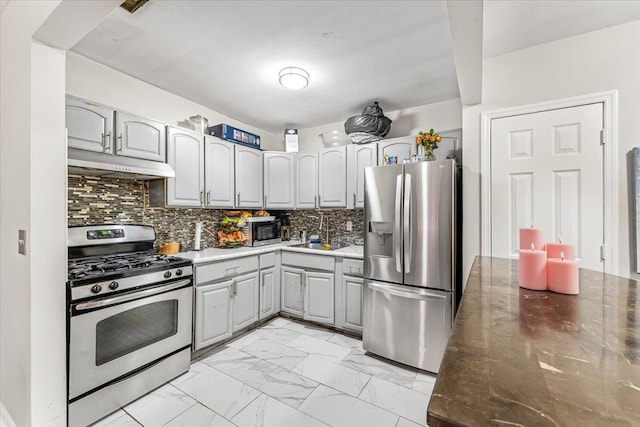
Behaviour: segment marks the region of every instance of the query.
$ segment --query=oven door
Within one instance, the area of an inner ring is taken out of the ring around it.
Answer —
[[[192,315],[192,279],[183,279],[127,294],[81,303],[72,304],[71,309],[69,355],[69,400],[95,389],[130,372],[160,359],[178,350],[191,345]]]

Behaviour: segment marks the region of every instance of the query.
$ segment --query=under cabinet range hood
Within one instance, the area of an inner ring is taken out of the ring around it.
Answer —
[[[147,179],[170,178],[175,177],[175,173],[171,166],[165,163],[154,161],[102,153],[69,148],[68,151],[68,172],[76,174],[131,179]]]

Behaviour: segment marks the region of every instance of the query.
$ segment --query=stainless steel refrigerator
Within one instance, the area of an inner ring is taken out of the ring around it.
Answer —
[[[455,160],[442,160],[365,168],[364,304],[363,331],[363,346],[366,351],[431,372],[438,372],[451,329],[456,305],[456,186],[457,169]]]

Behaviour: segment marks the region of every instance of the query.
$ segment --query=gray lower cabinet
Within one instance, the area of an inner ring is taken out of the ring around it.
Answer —
[[[258,272],[254,272],[232,279],[232,333],[249,326],[259,320],[259,279]]]
[[[279,286],[276,276],[276,267],[271,267],[260,271],[260,304],[259,319],[261,320],[270,316],[276,313],[276,286]]]
[[[360,277],[343,276],[342,283],[344,319],[344,328],[356,331],[362,333],[363,302],[363,289],[364,279]]]
[[[232,335],[231,303],[233,281],[229,280],[224,282],[208,285],[201,286],[195,288],[195,297],[194,342],[194,350],[198,350],[228,338]]]
[[[334,325],[335,321],[335,276],[332,268],[325,272],[323,271],[309,270],[309,268],[318,268],[324,266],[334,266],[334,259],[329,257],[286,253],[283,257],[283,263],[288,262],[295,263],[295,267],[286,265],[282,265],[281,272],[282,296],[281,311],[312,321]]]
[[[334,324],[334,296],[335,286],[333,273],[304,271],[304,311],[303,318],[307,320],[330,324]]]
[[[304,313],[303,287],[304,283],[304,270],[297,268],[283,266],[281,269],[281,280],[282,292],[281,311],[302,317]]]

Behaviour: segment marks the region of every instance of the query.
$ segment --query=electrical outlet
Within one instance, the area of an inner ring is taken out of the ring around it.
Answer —
[[[346,224],[346,231],[353,231],[353,225],[352,221],[347,221]]]

